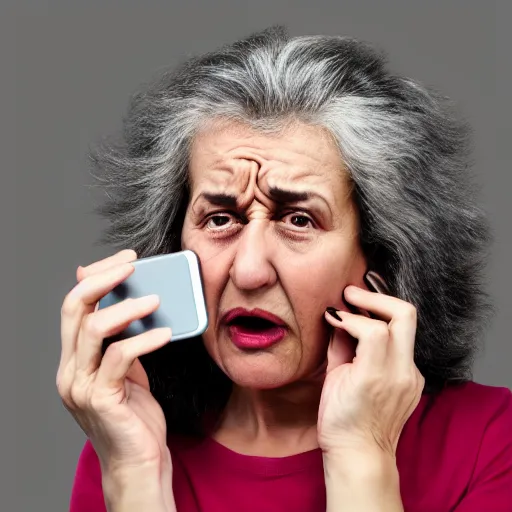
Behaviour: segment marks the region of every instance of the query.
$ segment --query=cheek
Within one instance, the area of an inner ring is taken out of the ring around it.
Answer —
[[[325,244],[316,251],[284,259],[282,263],[283,273],[283,281],[285,276],[289,295],[299,316],[303,316],[308,311],[325,309],[328,305],[336,305],[341,299],[341,294],[345,286],[352,284],[360,285],[365,268],[364,258],[359,248],[355,246],[348,247],[346,242]]]

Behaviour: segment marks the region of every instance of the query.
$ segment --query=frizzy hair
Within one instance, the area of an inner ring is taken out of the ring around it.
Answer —
[[[269,135],[295,121],[327,128],[339,148],[353,184],[352,194],[360,216],[360,239],[364,251],[373,268],[388,281],[392,294],[415,305],[418,315],[415,361],[426,380],[425,393],[435,392],[449,384],[471,379],[474,360],[494,309],[483,287],[482,274],[492,237],[488,220],[476,203],[476,190],[470,171],[470,131],[466,122],[459,120],[445,98],[410,79],[388,72],[384,55],[365,43],[348,37],[319,36],[289,37],[283,27],[276,26],[185,62],[173,70],[165,72],[133,96],[119,141],[106,140],[91,151],[97,181],[105,192],[105,201],[96,210],[110,222],[99,242],[122,248],[134,248],[140,258],[179,250],[183,217],[188,199],[188,157],[194,135],[212,119],[242,122]],[[199,339],[173,343],[142,359],[154,393],[164,409],[170,431],[196,432],[205,413],[218,413],[225,404],[232,383],[211,360]]]

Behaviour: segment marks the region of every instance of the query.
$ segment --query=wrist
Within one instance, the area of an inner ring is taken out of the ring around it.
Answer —
[[[325,468],[338,473],[343,473],[346,478],[356,477],[367,478],[378,478],[384,474],[398,474],[396,463],[396,457],[388,452],[386,452],[375,446],[369,445],[352,445],[323,451],[323,459]]]
[[[344,510],[357,512],[362,511],[366,512],[381,511],[404,512],[400,494],[400,485],[398,469],[396,465],[396,459],[389,454],[372,449],[367,451],[347,450],[336,452],[324,453],[324,470],[327,498],[327,512],[338,510],[343,504]]]
[[[172,471],[170,467],[152,466],[137,468],[120,468],[102,473],[102,484],[105,503],[109,512],[138,512],[142,510],[150,510],[156,512],[175,512],[172,490]]]

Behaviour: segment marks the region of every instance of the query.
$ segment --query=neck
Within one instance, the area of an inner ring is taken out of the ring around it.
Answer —
[[[281,388],[268,390],[251,389],[234,386],[218,427],[213,436],[220,443],[235,451],[249,455],[272,456],[285,456],[318,448],[316,430],[319,404],[323,383],[315,379],[301,382],[297,382]]]

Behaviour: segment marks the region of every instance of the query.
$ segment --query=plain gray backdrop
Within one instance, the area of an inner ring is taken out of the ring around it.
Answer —
[[[373,43],[388,52],[391,68],[437,88],[453,99],[474,127],[475,150],[474,163],[483,206],[491,217],[495,238],[488,270],[489,287],[498,310],[486,337],[486,349],[475,366],[475,380],[484,384],[512,387],[510,327],[511,283],[508,264],[512,259],[510,220],[511,215],[509,159],[498,157],[498,143],[508,150],[508,133],[505,123],[498,129],[498,120],[509,118],[508,82],[497,79],[505,71],[497,58],[509,60],[504,41],[497,42],[497,24],[505,24],[507,3],[454,1],[435,2],[357,1],[307,1],[255,0],[251,2],[182,1],[152,2],[21,2],[6,8],[0,46],[13,66],[2,67],[2,142],[2,198],[0,209],[3,234],[13,234],[2,238],[2,341],[2,403],[14,403],[15,417],[2,407],[2,418],[2,511],[66,511],[76,463],[85,436],[61,404],[55,388],[55,377],[60,351],[60,307],[64,296],[75,283],[75,268],[107,256],[113,249],[95,245],[103,225],[91,211],[102,196],[91,188],[86,157],[88,144],[118,128],[130,94],[161,68],[279,22],[287,25],[292,35],[313,34],[351,35]]]

